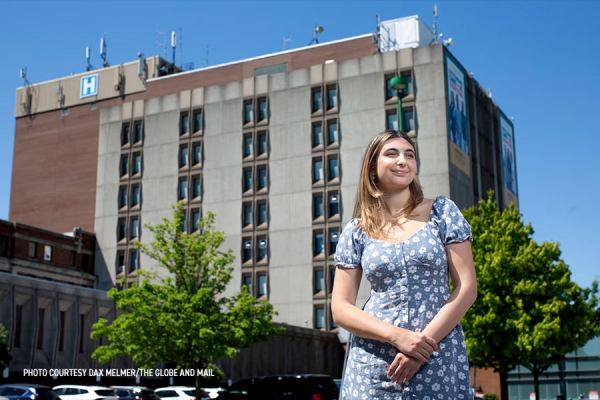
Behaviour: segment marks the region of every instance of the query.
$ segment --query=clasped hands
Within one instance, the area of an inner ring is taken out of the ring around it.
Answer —
[[[398,385],[409,381],[414,375],[429,358],[437,348],[437,344],[434,339],[422,333],[409,331],[410,333],[406,334],[395,343],[391,343],[399,350],[388,369],[387,375],[390,380]]]

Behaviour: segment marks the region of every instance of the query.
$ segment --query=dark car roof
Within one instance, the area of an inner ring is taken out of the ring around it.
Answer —
[[[23,384],[20,383],[16,384],[4,384],[0,385],[0,387],[9,387],[28,388],[41,388],[52,389],[52,387],[46,385],[36,384]]]

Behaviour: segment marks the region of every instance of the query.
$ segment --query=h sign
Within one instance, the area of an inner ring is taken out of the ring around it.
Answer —
[[[80,91],[80,98],[86,98],[84,97],[94,96],[98,94],[98,74],[94,74],[81,78]]]

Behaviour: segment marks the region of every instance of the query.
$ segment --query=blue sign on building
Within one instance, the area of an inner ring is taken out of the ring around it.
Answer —
[[[98,94],[98,74],[86,76],[81,78],[80,91],[80,98],[86,98],[84,97],[94,96]]]

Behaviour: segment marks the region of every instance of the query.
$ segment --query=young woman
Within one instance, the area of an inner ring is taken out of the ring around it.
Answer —
[[[342,387],[341,399],[472,399],[469,369],[461,319],[476,299],[477,293],[475,272],[470,243],[472,239],[470,226],[452,201],[442,196],[432,199],[425,199],[417,177],[416,148],[411,139],[403,132],[389,130],[378,134],[367,147],[363,160],[353,218],[345,227],[339,239],[334,264],[337,268],[332,297],[332,311],[335,322],[353,334]],[[363,270],[371,285],[371,296],[361,311],[355,305]],[[454,288],[450,292],[449,277]]]

